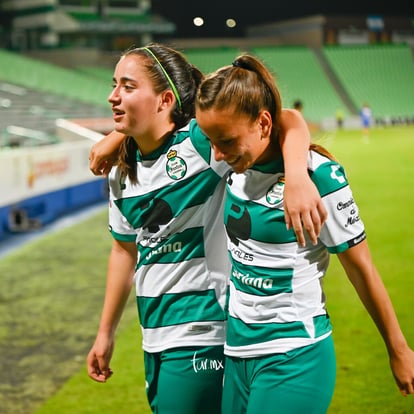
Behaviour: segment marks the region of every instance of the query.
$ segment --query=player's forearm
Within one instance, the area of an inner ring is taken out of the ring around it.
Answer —
[[[339,255],[338,256],[348,276],[364,306],[377,327],[384,341],[390,356],[395,355],[406,349],[408,345],[400,327],[391,299],[375,266],[372,262],[366,240],[358,245]]]
[[[125,138],[125,135],[115,131],[113,131],[104,137],[99,141],[93,145],[90,151],[89,156],[89,166],[92,173],[96,175],[108,175],[112,167],[116,162],[121,144]]]
[[[108,140],[108,148],[112,148],[114,152],[115,151],[119,149],[119,147],[125,138],[125,134],[119,132],[114,130],[110,132],[107,136],[102,139],[107,140]]]
[[[377,327],[384,341],[390,356],[397,355],[408,347],[406,340],[401,330],[395,311],[388,293],[375,267],[373,265],[373,270],[374,276],[368,285],[359,290],[358,293],[364,305]]]
[[[116,246],[115,241],[111,252],[108,265],[105,299],[99,327],[99,332],[104,333],[109,335],[113,335],[121,318],[124,308],[130,294],[133,283],[134,271],[136,263],[136,255],[131,248],[131,252],[125,251]]]
[[[104,137],[93,146],[91,152],[91,158],[93,157],[97,158],[101,160],[115,156],[117,154],[121,144],[125,139],[125,135],[114,130],[110,133]]]
[[[122,315],[131,290],[131,285],[127,283],[117,283],[117,275],[110,277],[111,281],[108,280],[107,289],[99,327],[99,332],[110,336],[114,335]]]
[[[307,175],[307,162],[308,152],[311,141],[311,135],[307,124],[303,117],[299,112],[294,110],[284,109],[282,112],[282,117],[281,119],[283,131],[280,142],[285,165],[285,171],[286,179],[291,178],[295,179],[301,176]]]

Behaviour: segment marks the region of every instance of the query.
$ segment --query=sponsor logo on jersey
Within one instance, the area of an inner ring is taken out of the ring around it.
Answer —
[[[349,226],[351,226],[356,223],[360,221],[360,216],[356,214],[349,216],[346,223],[345,224],[345,228]]]
[[[192,364],[194,372],[207,371],[216,371],[223,370],[224,368],[223,360],[218,359],[202,358],[197,358],[197,352],[194,352],[194,354],[192,360]]]
[[[173,217],[172,209],[169,203],[163,199],[155,198],[149,202],[142,205],[140,205],[140,212],[145,220],[142,224],[142,228],[147,229],[151,233],[155,233],[159,232],[162,226],[168,224]]]
[[[178,180],[182,179],[185,175],[187,171],[187,166],[185,161],[180,157],[178,157],[176,150],[170,150],[167,155],[167,159],[166,170],[169,177],[174,180]]]
[[[168,237],[165,236],[155,237],[151,234],[149,235],[144,234],[142,237],[142,243],[144,246],[148,246],[155,245],[168,240]]]
[[[274,205],[281,203],[283,200],[285,181],[285,177],[281,175],[278,179],[278,181],[269,188],[266,194],[266,200],[269,204]]]
[[[340,201],[337,205],[337,210],[343,210],[350,207],[356,203],[352,197],[350,199],[344,202]]]
[[[248,211],[244,207],[242,208],[236,204],[233,203],[226,213],[227,213],[227,221],[225,224],[226,231],[229,237],[233,244],[237,246],[239,245],[239,239],[244,240],[248,240],[251,234],[251,218]]]
[[[242,250],[234,248],[230,246],[229,249],[233,256],[237,258],[242,261],[246,261],[250,262],[254,260],[254,258],[253,254],[243,252]]]
[[[347,210],[349,209],[349,215],[346,222],[345,221],[344,227],[346,228],[353,225],[361,220],[356,207],[354,199],[352,197],[348,200],[343,202],[341,201],[337,203],[337,207],[336,207],[338,211]]]
[[[248,286],[252,286],[261,289],[261,288],[266,289],[272,289],[273,285],[273,280],[268,278],[266,279],[258,277],[252,277],[248,274],[244,274],[234,269],[233,268],[232,275],[232,276],[238,279],[243,284]]]
[[[348,242],[348,246],[350,247],[354,246],[358,244],[364,240],[366,239],[366,234],[364,231],[361,235]]]
[[[168,243],[158,247],[154,249],[146,255],[146,260],[148,260],[155,255],[162,255],[170,253],[177,253],[181,252],[182,248],[182,242],[176,242],[172,243]]]

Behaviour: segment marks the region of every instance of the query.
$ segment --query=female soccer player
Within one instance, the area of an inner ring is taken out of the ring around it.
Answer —
[[[220,69],[202,82],[196,100],[196,118],[199,126],[210,140],[217,161],[226,161],[234,171],[227,176],[224,218],[231,264],[229,304],[225,350],[225,367],[222,414],[300,414],[305,413],[322,414],[327,412],[334,390],[336,371],[335,353],[331,334],[332,328],[326,307],[323,280],[328,268],[329,254],[336,254],[360,298],[376,325],[385,343],[396,382],[403,395],[414,394],[414,353],[410,348],[401,330],[390,299],[371,257],[363,224],[343,167],[322,147],[311,145],[308,155],[308,172],[319,191],[329,215],[316,244],[309,242],[302,246],[292,230],[287,230],[284,224],[284,192],[287,176],[285,172],[286,160],[280,148],[281,126],[281,98],[273,76],[260,60],[252,56],[242,55],[230,66]]]

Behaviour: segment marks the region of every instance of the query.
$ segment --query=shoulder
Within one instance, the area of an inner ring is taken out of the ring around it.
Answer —
[[[198,153],[206,162],[210,163],[211,155],[211,149],[210,142],[205,134],[202,132],[195,119],[192,119],[187,126],[182,129],[178,131],[178,134],[183,134],[189,137],[195,149]]]
[[[309,151],[308,163],[308,167],[312,181],[314,182],[322,196],[330,193],[348,185],[349,185],[345,170],[341,164],[315,151]]]

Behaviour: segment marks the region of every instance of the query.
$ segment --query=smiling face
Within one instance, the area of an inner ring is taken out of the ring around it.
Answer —
[[[144,58],[136,55],[129,55],[121,58],[115,68],[113,79],[113,89],[108,98],[109,103],[111,104],[116,130],[130,136],[136,138],[155,139],[165,131],[161,129],[172,130],[170,116],[171,106],[174,102],[171,90],[160,93],[156,93],[150,79],[144,64]]]
[[[220,110],[211,109],[205,110],[201,110],[197,109],[196,114],[197,122],[201,129],[210,141],[217,161],[223,160],[229,164],[235,172],[240,173],[244,171],[253,165],[263,163],[271,160],[275,152],[270,137],[272,121],[268,111],[261,111],[257,119],[252,120],[247,115],[235,113],[232,107]]]

